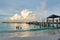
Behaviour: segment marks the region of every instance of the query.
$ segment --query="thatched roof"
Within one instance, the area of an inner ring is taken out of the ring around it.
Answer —
[[[56,15],[52,14],[54,15],[52,15],[46,18],[60,18],[60,16]]]

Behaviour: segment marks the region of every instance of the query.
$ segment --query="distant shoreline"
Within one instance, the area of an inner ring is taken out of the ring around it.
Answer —
[[[4,23],[43,23],[41,22],[1,22]],[[49,23],[53,23],[53,22],[48,22]],[[58,22],[54,22],[55,23],[53,24],[57,23]],[[48,23],[47,22],[44,22],[44,23]],[[58,23],[60,23],[59,21]]]

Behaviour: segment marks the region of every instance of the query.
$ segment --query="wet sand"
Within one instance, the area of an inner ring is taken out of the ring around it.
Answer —
[[[0,40],[58,40],[58,36],[54,36],[56,35],[52,36],[41,36],[29,37],[1,37],[0,35]]]
[[[60,30],[53,30],[49,31],[43,31],[31,32],[22,32],[22,33],[20,32],[16,33],[18,32],[14,33],[0,33],[0,40],[56,40],[60,39]]]

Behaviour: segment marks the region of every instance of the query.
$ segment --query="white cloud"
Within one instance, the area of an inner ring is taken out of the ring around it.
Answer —
[[[21,15],[24,19],[32,13],[32,11],[27,10],[29,9],[23,9],[25,10],[21,11]]]
[[[25,9],[21,11],[21,15],[15,14],[14,16],[10,17],[9,16],[9,20],[23,20],[24,22],[33,21],[37,21],[37,15],[35,14],[31,11],[27,9]]]

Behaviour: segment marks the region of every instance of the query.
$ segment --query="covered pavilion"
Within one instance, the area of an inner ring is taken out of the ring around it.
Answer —
[[[60,16],[53,14],[48,17],[47,18],[47,24],[51,24],[53,25],[54,28],[54,24],[57,24],[57,27],[59,23],[60,25]],[[57,20],[55,21],[57,22],[54,22],[56,17],[57,18],[59,19]],[[49,19],[52,19],[50,22]],[[51,21],[52,21],[52,22],[51,23]],[[50,25],[48,25],[48,26],[49,26]]]

